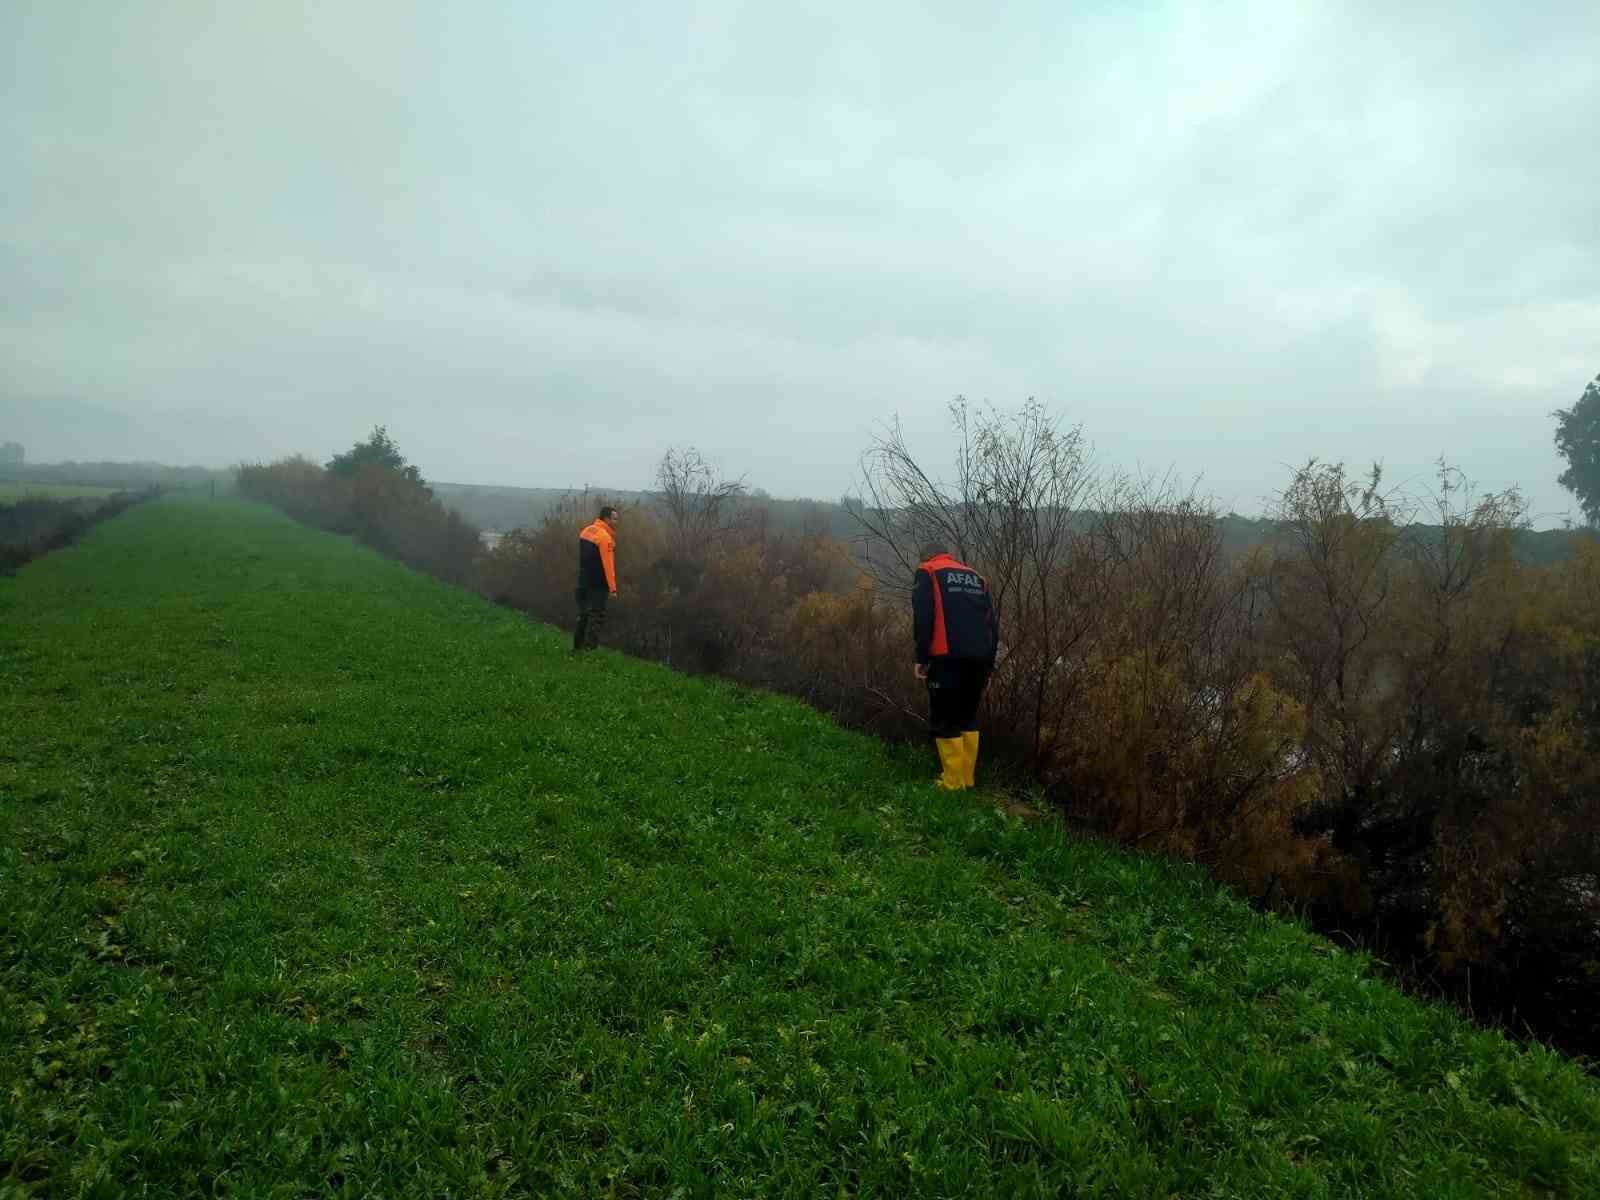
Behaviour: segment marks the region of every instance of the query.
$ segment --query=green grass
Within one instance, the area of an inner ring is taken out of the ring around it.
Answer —
[[[929,759],[842,731],[797,703],[675,674],[606,652],[574,664],[563,636],[257,507],[169,498],[137,507],[0,583],[0,1195],[754,1195],[1479,1196],[1600,1196],[1600,1087],[1559,1055],[1514,1046],[1379,982],[1365,960],[1232,900],[1193,870],[1081,843],[932,790]]]
[[[0,481],[0,504],[11,504],[23,499],[64,499],[105,497],[114,494],[115,489],[102,487],[56,484]]]

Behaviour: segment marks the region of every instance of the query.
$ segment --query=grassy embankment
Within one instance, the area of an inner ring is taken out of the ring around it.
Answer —
[[[0,583],[0,1195],[34,1194],[454,1194],[1357,1196],[1600,1195],[1600,1086],[1553,1053],[1520,1049],[1378,982],[1363,959],[1233,901],[1194,871],[1077,842],[931,790],[926,758],[845,732],[800,705],[607,654],[572,663],[563,636],[257,507],[171,498],[139,506]]]

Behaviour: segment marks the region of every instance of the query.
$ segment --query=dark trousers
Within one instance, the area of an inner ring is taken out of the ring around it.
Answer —
[[[578,617],[575,629],[573,645],[574,650],[591,650],[597,647],[600,632],[606,619],[608,592],[605,588],[580,585],[576,591]]]
[[[990,660],[937,657],[930,660],[926,682],[930,707],[930,730],[933,737],[942,739],[959,737],[962,732],[976,729],[976,714],[993,666]]]

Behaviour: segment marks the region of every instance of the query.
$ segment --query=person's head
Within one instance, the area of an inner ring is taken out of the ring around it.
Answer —
[[[618,511],[616,507],[611,505],[605,505],[600,508],[598,515],[599,519],[614,525],[617,521]]]
[[[938,539],[931,539],[924,542],[919,550],[920,558],[924,562],[939,555],[949,553],[948,546],[944,540]]]

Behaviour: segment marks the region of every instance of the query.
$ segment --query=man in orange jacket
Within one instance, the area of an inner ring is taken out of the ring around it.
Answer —
[[[618,593],[614,559],[615,537],[618,515],[615,506],[607,505],[600,509],[597,519],[579,533],[578,579],[576,593],[578,616],[573,645],[574,653],[596,648],[600,631],[605,622],[608,598],[615,598]]]
[[[913,618],[916,652],[915,674],[927,684],[930,706],[930,726],[943,770],[935,785],[948,791],[974,787],[979,743],[976,714],[998,652],[999,624],[986,582],[976,571],[950,555],[943,541],[924,544],[913,584]]]

